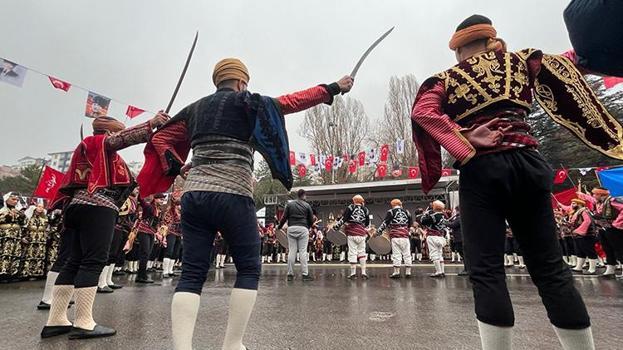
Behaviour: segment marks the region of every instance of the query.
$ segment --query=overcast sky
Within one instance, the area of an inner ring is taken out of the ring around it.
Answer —
[[[421,81],[455,63],[453,54],[446,45],[457,24],[470,14],[479,13],[492,19],[500,37],[506,40],[511,50],[534,47],[553,53],[563,52],[570,47],[562,16],[563,11],[569,0],[533,0],[511,1],[479,0],[402,1],[340,0],[293,1],[289,0],[231,1],[98,0],[60,1],[3,0],[2,18],[0,22],[0,56],[87,88],[104,95],[152,111],[166,107],[188,52],[195,30],[199,30],[200,36],[192,62],[171,114],[214,90],[211,75],[214,64],[223,57],[236,56],[246,62],[251,74],[250,90],[274,96],[333,81],[348,73],[368,45],[391,26],[396,26],[394,32],[370,55],[359,72],[351,96],[362,101],[369,116],[374,120],[382,113],[390,76],[412,73]],[[83,117],[87,93],[77,89],[65,93],[52,87],[46,77],[29,72],[22,89],[0,82],[0,128],[3,141],[0,164],[12,164],[23,156],[43,157],[50,152],[72,150],[78,144],[80,123],[85,123],[85,130],[90,132],[90,120]],[[297,134],[304,113],[287,116],[292,150],[308,151],[308,143]],[[127,161],[142,160],[142,146],[136,146],[122,152]],[[126,105],[113,103],[108,114],[123,120]],[[147,114],[127,123],[131,125],[147,120]]]

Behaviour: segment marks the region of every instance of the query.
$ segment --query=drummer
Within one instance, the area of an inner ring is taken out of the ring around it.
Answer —
[[[361,278],[365,280],[369,278],[366,272],[366,262],[367,258],[366,249],[366,238],[368,235],[367,229],[370,224],[369,211],[365,206],[364,198],[360,195],[355,195],[352,199],[352,204],[348,205],[343,214],[333,228],[338,231],[340,227],[345,224],[345,232],[347,236],[348,252],[348,260],[350,264],[350,274],[348,278],[352,280],[357,278],[357,262],[361,269]]]
[[[401,264],[404,260],[405,272],[405,278],[411,278],[411,271],[412,261],[409,237],[409,229],[413,222],[411,214],[402,207],[402,202],[398,199],[391,200],[391,208],[387,213],[384,220],[378,229],[377,236],[380,236],[386,228],[389,228],[389,235],[391,240],[392,260],[394,270],[389,278],[396,279],[401,278]]]

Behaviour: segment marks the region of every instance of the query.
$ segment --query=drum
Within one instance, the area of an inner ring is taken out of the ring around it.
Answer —
[[[368,242],[370,249],[379,255],[385,255],[391,253],[391,244],[390,240],[386,234],[379,236],[375,236],[369,239]]]
[[[287,248],[288,248],[288,241],[286,232],[282,229],[278,229],[276,232],[276,238],[278,242],[282,247]]]
[[[327,239],[333,244],[338,246],[342,246],[347,244],[347,237],[344,233],[340,231],[336,231],[332,228],[330,228],[327,233]]]

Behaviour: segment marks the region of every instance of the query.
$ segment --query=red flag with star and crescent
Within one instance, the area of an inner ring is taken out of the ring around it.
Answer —
[[[62,90],[66,92],[71,88],[71,84],[67,82],[61,80],[57,78],[50,76],[48,76],[49,79],[54,88]]]
[[[381,146],[380,153],[380,160],[381,162],[385,162],[388,160],[389,150],[389,145],[387,144],[385,144]]]
[[[330,155],[326,157],[324,165],[327,172],[331,172],[333,167],[333,157],[334,156]]]
[[[567,179],[568,175],[568,170],[563,168],[564,169],[558,169],[556,172],[554,179],[554,184],[562,184]]]
[[[362,151],[358,153],[358,156],[359,166],[362,167],[365,165],[366,156],[366,152],[364,151]]]
[[[303,164],[299,164],[297,167],[299,177],[301,178],[305,177],[307,173],[307,169],[305,165]]]
[[[377,177],[384,178],[387,174],[387,164],[383,163],[382,163],[378,165],[376,173]]]
[[[452,174],[452,169],[444,168],[443,170],[442,168],[441,176],[443,177],[447,176],[451,176]]]
[[[289,154],[289,159],[291,167],[296,165],[296,155],[294,151],[290,151]]]
[[[56,194],[60,187],[65,173],[63,173],[45,165],[43,170],[37,186],[33,194],[34,197],[38,197],[47,199],[52,200],[55,198]]]
[[[310,165],[315,166],[316,164],[316,158],[314,154],[309,154],[310,164]]]
[[[408,172],[408,176],[410,179],[414,179],[418,177],[419,173],[419,168],[417,167],[409,167]]]
[[[348,163],[348,171],[350,174],[354,174],[357,170],[357,162],[355,160],[351,159]]]

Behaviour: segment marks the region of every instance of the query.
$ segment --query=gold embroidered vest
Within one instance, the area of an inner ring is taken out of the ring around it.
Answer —
[[[444,106],[444,110],[455,122],[477,113],[488,107],[497,106],[509,108],[518,107],[530,110],[532,103],[532,86],[529,76],[528,67],[525,59],[516,53],[491,51],[468,58],[455,66],[435,76],[444,83],[447,99]]]

